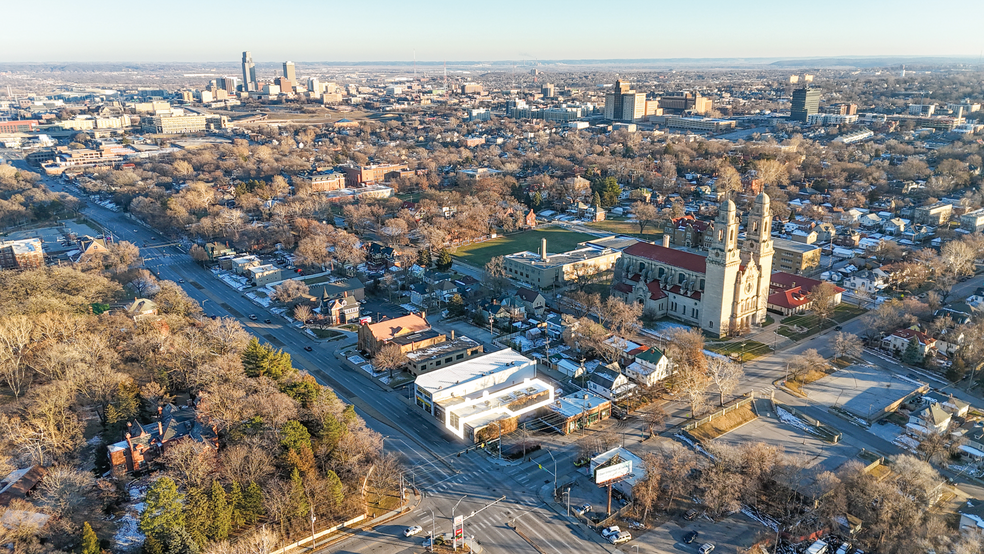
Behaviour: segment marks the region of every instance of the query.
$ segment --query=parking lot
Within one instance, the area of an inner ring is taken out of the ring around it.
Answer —
[[[692,521],[687,521],[682,518],[676,518],[663,524],[659,527],[645,532],[623,547],[624,551],[635,552],[638,545],[638,552],[680,553],[697,554],[701,544],[709,543],[715,545],[713,553],[735,553],[739,548],[746,549],[771,533],[761,524],[744,515],[739,513],[718,521],[713,521],[704,517],[699,517]],[[698,537],[690,544],[684,544],[684,537],[692,531],[697,531]]]

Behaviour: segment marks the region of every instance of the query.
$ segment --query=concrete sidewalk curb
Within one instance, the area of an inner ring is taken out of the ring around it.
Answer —
[[[317,550],[314,552],[321,552],[349,539],[358,536],[361,532],[374,529],[376,526],[388,523],[404,516],[418,508],[423,499],[423,494],[415,494],[416,503],[409,505],[404,509],[394,510],[375,519],[369,521],[364,525],[358,529],[342,530],[332,539],[327,540],[323,543],[317,545]],[[313,549],[310,547],[298,547],[298,552],[309,552]]]

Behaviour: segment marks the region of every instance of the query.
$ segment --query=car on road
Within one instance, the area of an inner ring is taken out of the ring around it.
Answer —
[[[695,509],[691,509],[684,515],[684,519],[688,521],[692,521],[693,520],[697,517],[698,513],[699,512]]]
[[[835,326],[834,329],[836,331],[841,331],[842,329],[842,327],[840,326]]]
[[[696,540],[699,535],[698,531],[691,531],[683,537],[683,542],[686,544],[691,544]]]
[[[714,550],[715,549],[715,545],[710,543],[705,543],[700,546],[699,551],[698,549],[699,554],[708,554]]]
[[[618,535],[621,531],[618,526],[611,526],[606,528],[601,531],[602,537],[608,538],[614,535]]]
[[[179,279],[178,283],[179,281],[179,283],[183,283],[186,281],[183,279]]]
[[[619,533],[611,535],[608,538],[609,542],[613,544],[619,544],[627,542],[632,538],[630,533],[624,531]]]
[[[268,319],[266,319],[265,318],[264,323],[268,324],[272,324],[272,320]]]
[[[134,233],[138,233],[139,231],[136,229],[133,230]]]
[[[421,532],[423,527],[416,525],[406,528],[403,534],[407,537],[413,536]]]
[[[305,346],[304,349],[305,351],[309,352],[313,351],[313,348],[310,346]]]
[[[257,314],[250,314],[248,317],[249,319],[254,321],[258,319],[259,318],[255,315]]]

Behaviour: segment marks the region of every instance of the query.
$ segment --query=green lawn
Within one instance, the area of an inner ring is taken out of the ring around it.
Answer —
[[[733,342],[719,343],[706,342],[706,348],[713,352],[724,355],[730,355],[734,354],[736,358],[744,358],[740,361],[749,361],[772,352],[772,348],[763,343],[749,340],[745,341],[738,340]]]
[[[821,330],[818,324],[819,322],[817,316],[811,313],[806,313],[788,317],[782,320],[778,333],[795,341],[801,340],[815,334]],[[828,329],[836,325],[854,318],[866,312],[864,309],[842,303],[836,307],[834,313],[830,319],[824,323],[823,329]],[[796,332],[791,326],[799,326],[807,329],[802,332]]]
[[[571,231],[561,228],[549,228],[545,229],[533,230],[499,237],[488,241],[459,247],[453,255],[464,261],[480,267],[493,257],[506,255],[524,251],[538,252],[541,239],[546,238],[548,253],[560,253],[574,249],[578,243],[598,238],[591,235]]]
[[[345,336],[345,334],[334,330],[328,329],[310,329],[318,338],[326,339],[330,339],[339,338]]]
[[[587,227],[614,234],[621,234],[635,237],[647,240],[654,241],[661,239],[663,232],[654,225],[647,226],[644,233],[640,235],[638,225],[634,222],[626,220],[618,220],[612,219],[599,222],[592,222],[583,224]]]

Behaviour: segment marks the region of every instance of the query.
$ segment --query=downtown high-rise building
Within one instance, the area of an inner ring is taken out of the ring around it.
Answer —
[[[244,51],[242,59],[243,83],[243,90],[246,92],[253,92],[257,91],[257,82],[255,66],[253,62],[249,51]]]
[[[292,61],[287,61],[283,63],[283,76],[287,79],[291,81],[292,83],[296,83],[296,77],[295,66]]]
[[[642,119],[646,114],[646,95],[633,90],[628,82],[617,80],[615,84],[613,92],[606,94],[605,109],[605,118],[614,121],[636,121]]]
[[[807,122],[808,116],[819,112],[819,105],[821,92],[820,89],[806,87],[793,90],[790,119],[802,122]]]

